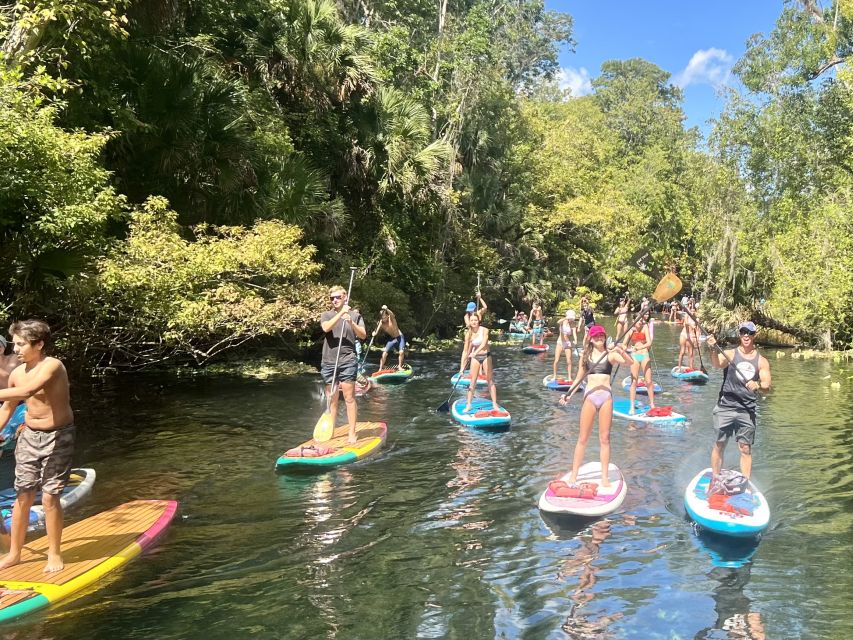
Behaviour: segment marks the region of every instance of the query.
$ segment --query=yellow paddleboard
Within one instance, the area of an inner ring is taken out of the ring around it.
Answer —
[[[175,515],[178,502],[165,500],[141,500],[123,504],[74,524],[64,529],[61,546],[65,569],[48,575],[42,571],[47,557],[48,540],[45,536],[25,545],[20,564],[0,571],[0,622],[9,621],[51,605],[88,586],[100,578],[125,564],[155,542],[165,530]]]

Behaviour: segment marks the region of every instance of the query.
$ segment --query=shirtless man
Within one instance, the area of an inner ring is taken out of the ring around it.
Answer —
[[[380,361],[379,370],[383,370],[388,355],[392,350],[396,348],[398,352],[398,368],[402,369],[404,362],[405,345],[406,345],[404,336],[398,326],[395,315],[385,304],[381,308],[379,325],[373,333],[374,338],[381,331],[387,335],[389,340],[383,350]]]
[[[47,562],[43,571],[49,573],[62,570],[64,565],[60,550],[63,522],[60,496],[70,474],[75,437],[74,416],[70,404],[69,380],[64,365],[57,359],[47,355],[46,350],[50,343],[51,333],[47,324],[38,320],[28,320],[13,323],[9,329],[15,352],[21,364],[9,375],[9,388],[0,391],[0,398],[4,403],[0,410],[0,425],[5,425],[20,402],[26,402],[26,419],[19,436],[16,448],[15,485],[17,495],[13,510],[10,550],[0,561],[0,570],[19,563],[29,521],[30,511],[37,492],[41,488],[48,541]]]
[[[0,389],[6,389],[9,385],[8,381],[11,373],[20,363],[17,356],[9,346],[5,338],[0,334]],[[6,451],[14,450],[15,433],[17,429],[23,421],[25,407],[21,404],[16,411],[13,412],[13,417],[9,420],[4,428],[0,430],[0,456]]]

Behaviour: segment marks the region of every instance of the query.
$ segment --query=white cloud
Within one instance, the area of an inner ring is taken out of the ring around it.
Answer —
[[[684,88],[692,84],[708,84],[714,87],[719,87],[727,84],[731,74],[731,68],[734,60],[733,56],[723,49],[710,48],[696,51],[685,68],[674,77],[673,81],[677,86]]]
[[[586,68],[582,67],[580,69],[570,68],[561,68],[558,72],[556,78],[561,89],[571,89],[571,97],[577,97],[589,94],[592,90],[590,74]]]

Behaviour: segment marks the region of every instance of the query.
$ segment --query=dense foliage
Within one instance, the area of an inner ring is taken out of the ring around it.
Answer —
[[[555,80],[558,47],[573,46],[571,16],[545,10],[542,0],[379,1],[273,0],[174,2],[163,0],[29,0],[4,8],[0,77],[0,264],[1,302],[10,318],[37,313],[62,326],[68,352],[94,367],[137,367],[175,358],[198,363],[258,336],[303,336],[318,312],[320,283],[341,282],[351,264],[359,267],[355,298],[370,320],[383,302],[396,309],[407,333],[452,333],[480,278],[482,292],[499,319],[537,299],[558,310],[584,286],[609,298],[628,287],[637,297],[651,290],[654,278],[630,265],[635,251],[649,249],[658,270],[677,269],[688,286],[718,304],[839,345],[853,341],[853,286],[849,212],[853,170],[850,155],[853,95],[846,63],[853,26],[853,2],[838,0],[824,9],[809,1],[786,3],[774,32],[754,39],[735,70],[753,95],[732,96],[707,145],[683,125],[682,96],[665,71],[641,59],[606,61],[588,97],[568,97]]]

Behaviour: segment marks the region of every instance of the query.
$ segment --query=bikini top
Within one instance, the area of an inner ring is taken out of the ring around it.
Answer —
[[[471,341],[471,346],[476,348],[480,346],[483,342],[483,338],[482,333],[483,327],[480,327],[477,332],[477,333],[472,336]]]
[[[632,334],[630,339],[632,343],[645,342],[646,338],[645,334],[641,331],[634,331]]]
[[[613,366],[609,359],[609,353],[606,352],[602,355],[594,352],[591,353],[587,362],[588,374],[605,374],[610,375],[612,372]]]

